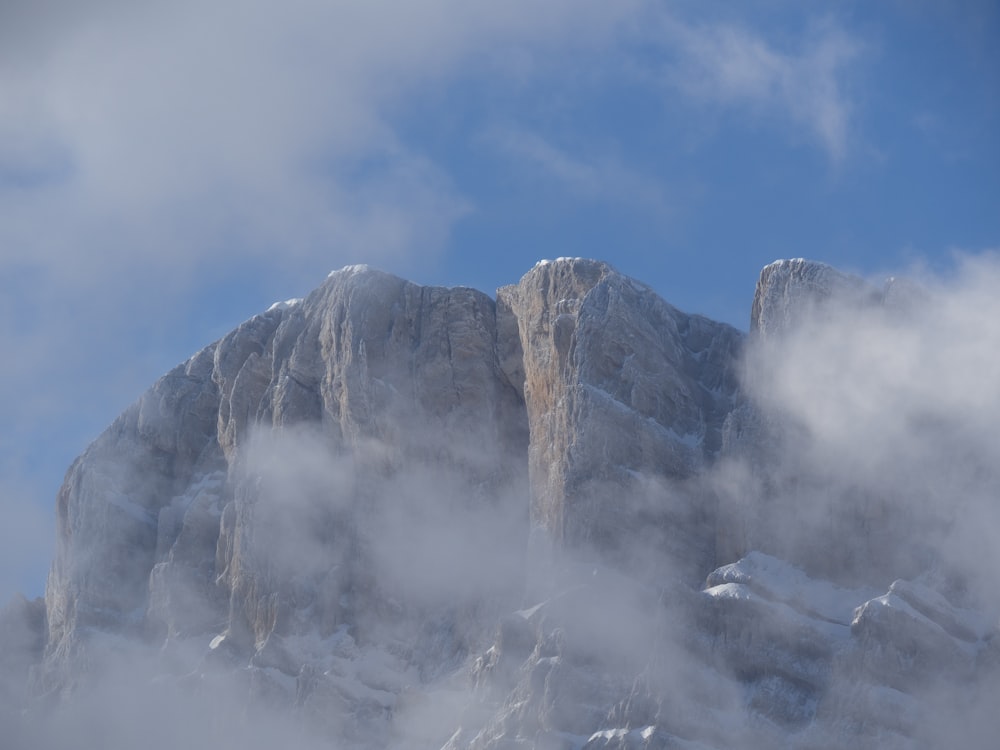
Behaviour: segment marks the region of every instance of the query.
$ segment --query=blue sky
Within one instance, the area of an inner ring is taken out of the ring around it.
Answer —
[[[892,273],[949,273],[957,254],[984,254],[1000,249],[1000,5],[990,0],[808,3],[772,1],[717,3],[585,0],[485,3],[451,0],[268,3],[209,0],[140,4],[118,0],[47,0],[0,9],[0,340],[7,356],[0,378],[0,503],[0,599],[20,588],[39,595],[51,550],[53,498],[69,461],[160,374],[275,300],[304,295],[342,264],[365,262],[422,283],[494,288],[515,281],[540,258],[575,255],[601,258],[648,283],[674,305],[746,328],[756,275],[771,259],[805,256],[876,278]]]

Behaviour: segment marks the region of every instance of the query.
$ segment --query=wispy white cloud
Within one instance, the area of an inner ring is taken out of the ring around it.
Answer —
[[[666,71],[667,80],[673,87],[698,100],[748,111],[755,115],[787,120],[803,130],[825,150],[832,161],[838,162],[846,156],[851,136],[852,101],[845,87],[845,74],[862,49],[861,42],[833,23],[818,24],[802,37],[794,49],[784,49],[753,29],[727,23],[710,25],[688,24],[672,19],[664,19],[657,29],[672,61]]]
[[[888,288],[885,305],[859,304],[856,296],[836,297],[830,306],[803,315],[796,328],[780,337],[757,342],[751,349],[748,390],[768,413],[780,415],[790,429],[773,461],[777,490],[767,500],[776,509],[775,530],[789,540],[829,532],[831,519],[851,514],[878,520],[885,543],[881,553],[892,562],[896,575],[911,574],[916,554],[932,554],[932,562],[963,577],[975,596],[991,608],[1000,607],[987,572],[999,563],[994,537],[1000,521],[996,501],[998,477],[995,458],[1000,452],[995,426],[1000,416],[1000,324],[1000,256],[995,252],[959,256],[951,277],[920,274],[922,285],[898,281]],[[856,532],[843,545],[871,543]]]
[[[84,15],[59,2],[12,16],[2,37],[12,45],[0,60],[0,84],[5,92],[0,110],[0,167],[18,194],[3,196],[4,255],[66,264],[86,252],[87,263],[74,264],[73,274],[87,274],[96,257],[118,263],[140,258],[169,270],[202,262],[207,249],[236,258],[265,257],[279,247],[286,263],[332,253],[392,262],[417,248],[439,247],[448,227],[463,213],[466,204],[442,170],[405,145],[389,112],[421,85],[474,66],[481,48],[530,50],[610,34],[619,11],[557,1],[541,10],[520,2],[473,11],[452,0],[358,3],[297,0],[281,5],[217,1],[136,7],[111,2],[92,4]]]
[[[669,215],[671,206],[665,187],[661,182],[638,171],[630,165],[613,155],[603,154],[582,155],[560,147],[536,132],[514,127],[492,129],[486,134],[485,140],[531,174],[558,185],[565,192],[581,199],[629,206],[647,211],[652,216]]]
[[[4,477],[0,482],[0,506],[3,510],[3,522],[0,526],[0,608],[6,605],[16,593],[21,592],[33,597],[41,593],[40,586],[47,568],[46,558],[51,557],[53,538],[49,514],[43,510],[36,489],[26,482],[19,479],[19,468],[14,461],[5,458],[0,464]]]

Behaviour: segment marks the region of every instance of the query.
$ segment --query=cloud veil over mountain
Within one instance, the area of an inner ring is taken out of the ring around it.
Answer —
[[[470,749],[988,747],[999,729],[993,708],[1000,694],[996,571],[997,490],[1000,263],[987,255],[967,259],[950,278],[891,279],[881,286],[810,260],[780,260],[762,269],[748,332],[676,309],[644,284],[599,261],[571,258],[543,261],[493,297],[468,288],[423,287],[362,265],[341,268],[305,298],[281,303],[251,318],[162,377],[73,462],[57,499],[57,544],[44,600],[15,599],[0,613],[3,745],[40,748],[99,743],[105,747],[293,747]]]

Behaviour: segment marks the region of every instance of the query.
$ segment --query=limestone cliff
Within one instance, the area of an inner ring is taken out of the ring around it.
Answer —
[[[737,387],[736,366],[743,335],[731,327],[677,311],[644,286],[600,262],[581,259],[562,259],[537,265],[516,285],[498,290],[498,308],[502,327],[518,332],[517,342],[511,342],[512,380],[522,384],[531,437],[528,460],[532,491],[531,514],[538,546],[552,546],[607,559],[620,556],[637,535],[654,527],[663,533],[644,541],[645,548],[683,547],[675,557],[702,571],[714,560],[710,530],[697,528],[711,515],[711,508],[698,507],[701,497],[684,496],[679,484],[709,465],[720,448],[722,423],[732,408]]]
[[[47,589],[48,628],[43,689],[70,686],[79,672],[80,654],[100,633],[145,634],[172,642],[222,633],[247,656],[276,648],[274,635],[289,635],[307,625],[326,636],[348,621],[352,626],[400,594],[389,581],[375,581],[368,536],[384,529],[366,526],[382,505],[420,503],[420,492],[407,493],[407,471],[433,466],[444,490],[465,504],[500,502],[520,482],[527,437],[520,397],[497,365],[495,303],[476,290],[423,288],[362,266],[336,272],[308,298],[259,314],[164,377],[105,432],[71,468],[58,500],[59,544]],[[268,466],[268,455],[283,457],[285,467]],[[294,676],[301,663],[283,667]]]
[[[920,290],[897,280],[881,292],[861,280],[810,261],[780,261],[763,269],[753,302],[749,337],[727,325],[676,310],[647,287],[596,260],[563,259],[540,263],[493,299],[475,290],[422,287],[362,266],[342,268],[304,299],[274,305],[171,371],[122,414],[71,466],[57,500],[57,546],[43,603],[15,602],[0,618],[0,638],[12,649],[0,665],[0,689],[29,712],[77,702],[123,669],[160,696],[169,684],[207,708],[213,732],[224,724],[220,696],[236,695],[232,717],[276,711],[313,735],[352,748],[581,748],[927,746],[924,714],[944,685],[971,684],[993,696],[998,685],[997,624],[976,610],[976,593],[921,554],[894,554],[908,528],[864,487],[832,485],[812,463],[792,461],[809,439],[786,410],[760,400],[751,386],[766,343],[794,336],[806,320],[834,318],[850,307],[877,306],[900,314],[925,303]],[[0,721],[19,721],[20,709],[0,714]],[[923,524],[928,550],[937,530]]]

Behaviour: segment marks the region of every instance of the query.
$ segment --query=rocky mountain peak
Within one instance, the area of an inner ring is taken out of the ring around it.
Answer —
[[[747,387],[751,346],[788,336],[802,320],[836,319],[845,301],[904,310],[920,293],[898,280],[879,293],[862,280],[804,259],[775,262],[762,271],[752,306],[751,337],[727,325],[677,310],[645,285],[596,260],[563,258],[541,262],[493,298],[473,289],[424,287],[361,265],[335,271],[309,296],[271,306],[161,378],[72,464],[57,500],[57,547],[43,603],[17,601],[0,614],[0,687],[22,710],[0,714],[32,748],[67,744],[47,720],[106,710],[99,687],[127,685],[132,705],[181,709],[192,735],[176,735],[174,744],[266,746],[265,737],[355,748],[523,748],[924,747],[932,734],[921,717],[939,696],[999,695],[996,625],[940,565],[894,580],[879,554],[902,534],[886,504],[857,482],[845,490],[803,457],[809,434]]]
[[[880,296],[876,289],[860,277],[842,272],[826,264],[799,258],[775,261],[762,269],[756,288],[751,313],[750,327],[752,332],[764,335],[779,335],[808,316],[818,314],[831,302],[838,304],[845,303],[849,300],[864,303],[878,302]]]

